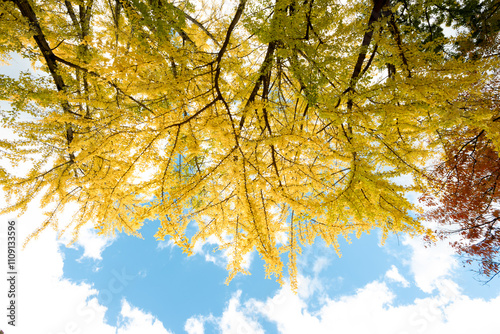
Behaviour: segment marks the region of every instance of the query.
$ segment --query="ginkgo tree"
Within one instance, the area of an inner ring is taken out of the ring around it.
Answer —
[[[123,232],[140,236],[140,229],[145,220],[158,221],[157,239],[168,238],[189,253],[194,245],[214,235],[230,255],[228,280],[243,270],[243,255],[256,250],[266,262],[266,273],[281,282],[283,274],[282,253],[288,253],[291,284],[296,287],[296,259],[302,248],[319,237],[338,250],[338,240],[380,228],[385,238],[389,233],[429,234],[412,212],[418,209],[404,197],[410,191],[422,191],[427,184],[426,161],[441,152],[440,130],[463,126],[493,126],[497,111],[485,108],[470,114],[461,96],[478,96],[498,65],[498,56],[473,57],[455,52],[458,44],[468,39],[467,30],[457,32],[456,37],[432,36],[409,19],[425,14],[437,26],[440,10],[433,1],[368,1],[294,0],[221,2],[148,0],[11,0],[0,3],[0,53],[6,61],[12,51],[28,59],[47,75],[22,74],[17,78],[0,76],[0,98],[10,102],[11,109],[2,110],[2,127],[13,129],[16,139],[0,141],[3,160],[15,164],[33,164],[26,176],[9,173],[6,165],[1,168],[1,182],[10,202],[2,212],[24,212],[36,196],[40,196],[48,217],[31,238],[50,226],[77,237],[83,224],[92,224],[102,235]],[[58,228],[58,214],[70,204],[76,204],[79,210],[63,228]],[[410,185],[396,181],[403,176],[414,180]],[[461,23],[452,17],[449,25]]]

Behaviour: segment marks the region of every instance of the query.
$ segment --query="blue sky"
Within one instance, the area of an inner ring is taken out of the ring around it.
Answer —
[[[66,247],[70,237],[65,235],[58,239],[55,231],[47,230],[20,253],[18,328],[5,326],[6,317],[2,316],[0,327],[6,333],[41,333],[45,334],[102,333],[128,334],[141,333],[333,333],[461,333],[478,332],[498,334],[498,311],[500,307],[500,277],[486,285],[476,280],[472,267],[463,268],[446,241],[427,248],[420,239],[391,235],[382,246],[378,230],[349,243],[341,241],[342,258],[320,241],[304,249],[299,259],[299,287],[297,295],[290,291],[288,284],[280,286],[272,279],[265,279],[262,261],[255,252],[246,260],[252,275],[239,275],[225,286],[227,258],[224,253],[211,251],[218,245],[209,242],[197,245],[194,256],[188,257],[168,241],[158,242],[152,237],[160,224],[151,220],[142,228],[143,239],[123,234],[110,238],[99,237],[90,227],[81,232],[79,241],[70,247]],[[35,201],[26,214],[18,219],[21,241],[42,222],[42,213]],[[4,245],[7,216],[0,216],[0,240]],[[73,209],[69,208],[63,214],[61,222],[68,221]],[[0,280],[0,293],[7,291],[5,280]],[[4,246],[0,248],[0,259],[6,259]],[[5,202],[0,192],[0,207]]]

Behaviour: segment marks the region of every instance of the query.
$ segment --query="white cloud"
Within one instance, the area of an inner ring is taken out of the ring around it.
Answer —
[[[63,270],[63,260],[62,255],[59,251],[59,244],[56,240],[56,232],[52,230],[47,230],[36,240],[31,241],[23,252],[19,249],[17,260],[19,265],[17,290],[18,294],[17,302],[18,308],[17,327],[13,328],[5,325],[1,327],[8,333],[57,333],[94,332],[106,334],[115,333],[114,329],[103,321],[106,308],[98,304],[96,299],[97,291],[86,283],[76,284],[62,278]],[[19,220],[18,224],[20,235],[19,241],[27,234],[26,230],[34,225],[30,219],[25,218]],[[6,291],[4,280],[0,280],[0,291]],[[1,323],[5,323],[4,316]],[[29,215],[25,217],[37,217]],[[6,226],[2,224],[2,229]],[[4,217],[0,217],[4,221]]]
[[[87,224],[84,228],[81,229],[77,243],[77,245],[83,247],[84,251],[82,257],[86,257],[91,258],[95,260],[101,260],[102,256],[101,255],[104,249],[112,244],[114,240],[114,238],[97,235],[96,231],[91,224]]]
[[[439,281],[451,276],[453,269],[457,267],[457,262],[454,251],[446,241],[437,241],[434,245],[426,247],[422,241],[415,238],[405,237],[403,244],[411,247],[413,252],[409,264],[415,280],[416,285],[423,291],[430,294],[436,288]]]
[[[438,285],[438,294],[425,298],[415,299],[411,304],[394,306],[395,294],[384,282],[374,281],[357,290],[355,294],[334,299],[327,298],[319,310],[313,312],[308,309],[307,303],[301,296],[290,291],[289,287],[284,287],[277,292],[275,296],[264,301],[260,301],[252,299],[244,303],[244,307],[239,307],[246,312],[239,316],[248,317],[263,316],[277,327],[280,333],[294,334],[305,333],[312,333],[316,334],[337,332],[342,333],[407,334],[428,333],[432,334],[445,333],[466,333],[479,331],[483,333],[497,333],[497,311],[500,307],[500,296],[487,300],[470,298],[461,294],[455,283],[448,280],[442,280]],[[240,305],[239,295],[232,298],[233,303]]]
[[[330,264],[331,259],[327,257],[323,256],[321,256],[316,259],[313,265],[313,271],[315,275],[317,275]]]
[[[52,334],[91,333],[107,334],[144,333],[167,333],[159,321],[149,315],[131,307],[130,305],[122,307],[122,316],[128,321],[117,327],[108,325],[105,321],[106,307],[98,303],[97,294],[101,294],[101,300],[119,297],[121,291],[128,282],[130,275],[122,270],[116,270],[109,282],[107,290],[96,291],[91,285],[84,283],[75,283],[63,278],[63,255],[60,250],[62,241],[57,239],[57,233],[52,229],[47,229],[36,239],[31,241],[23,251],[21,246],[26,237],[40,225],[43,215],[38,206],[32,205],[24,216],[18,219],[18,276],[17,321],[16,328],[6,324],[7,317],[1,316],[0,326],[6,333],[13,334],[35,333]],[[104,246],[91,235],[80,240],[82,246],[89,257],[98,258]],[[0,215],[0,244],[4,245],[6,238],[6,222],[8,217]],[[6,279],[0,279],[0,291],[7,291]],[[0,250],[0,259],[7,258],[3,246]],[[3,202],[0,198],[0,207]]]
[[[169,241],[165,241],[163,240],[158,242],[157,247],[158,249],[162,250],[168,248],[171,250],[172,249],[175,247],[175,244],[173,240],[171,239],[167,240]]]
[[[191,317],[186,321],[184,329],[189,334],[204,334],[204,320],[198,317]]]
[[[251,310],[252,306],[249,302],[244,305],[240,304],[241,294],[241,290],[234,293],[228,302],[220,317],[216,317],[211,314],[207,316],[202,316],[198,315],[187,319],[184,328],[188,334],[203,334],[205,331],[205,324],[210,323],[215,326],[217,333],[228,334],[260,334],[264,332]]]
[[[81,258],[89,258],[95,260],[101,260],[102,256],[101,255],[105,248],[109,246],[114,242],[115,237],[101,236],[97,234],[92,221],[90,221],[81,227],[78,233],[78,238],[75,243],[70,246],[74,248],[83,248],[83,253]],[[69,225],[73,216],[74,216],[78,209],[76,204],[66,206],[59,216],[58,221],[60,230],[67,228],[63,234],[58,236],[59,238],[59,243],[66,245],[70,245],[73,237],[72,226]],[[31,207],[35,207],[39,202],[34,200]],[[29,218],[33,217],[30,213]]]
[[[319,311],[314,313],[309,311],[307,307],[307,303],[298,295],[293,294],[288,287],[283,287],[274,297],[269,299],[265,302],[255,301],[250,301],[254,307],[254,312],[262,314],[270,321],[276,323],[280,333],[331,333],[332,331],[355,333],[362,333],[362,331],[352,330],[367,320],[371,318],[370,314],[381,314],[380,310],[385,310],[386,305],[390,304],[395,297],[388,289],[385,283],[373,282],[363,288],[358,290],[355,296],[345,296],[337,300],[327,299]],[[369,332],[373,333],[372,328],[367,326]]]
[[[278,330],[282,333],[317,333],[320,326],[320,320],[307,312],[306,308],[308,304],[298,295],[293,293],[288,286],[283,286],[274,297],[268,298],[265,302],[254,300],[250,300],[248,309],[251,309],[253,313],[263,315],[270,321],[276,323]]]
[[[219,324],[222,318],[223,317],[216,317],[211,314],[207,316],[196,315],[191,317],[187,319],[185,323],[184,330],[189,334],[203,334],[205,331],[205,324],[208,323],[215,326],[220,328]]]
[[[305,300],[309,299],[316,292],[321,292],[323,289],[323,285],[318,277],[318,276],[311,277],[302,275],[299,273],[297,276],[297,285],[298,287],[297,292],[300,297]]]
[[[394,265],[392,265],[390,270],[387,271],[385,275],[388,279],[399,283],[404,287],[409,287],[409,282],[399,273],[398,268]]]
[[[436,324],[432,327],[433,333],[469,333],[473,332],[480,333],[498,333],[498,310],[500,310],[500,295],[488,301],[481,299],[471,299],[465,296],[461,296],[458,300],[448,305],[444,308],[446,323],[440,323]]]
[[[227,307],[223,313],[219,323],[220,331],[224,334],[253,334],[264,333],[258,322],[254,320],[250,317],[244,313],[247,313],[244,307],[241,307],[240,300],[241,295],[241,291],[238,291],[230,300]]]
[[[137,334],[141,333],[156,334],[165,334],[172,333],[165,329],[161,321],[157,320],[152,314],[146,313],[139,309],[131,306],[126,300],[122,300],[122,307],[121,311],[122,321],[120,322],[120,326],[117,330],[117,334]]]

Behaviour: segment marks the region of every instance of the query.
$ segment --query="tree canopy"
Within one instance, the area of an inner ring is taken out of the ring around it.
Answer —
[[[453,234],[461,236],[459,240],[451,241],[454,247],[467,263],[477,262],[479,266],[478,273],[486,277],[488,282],[500,273],[500,227],[498,223],[500,219],[500,160],[498,149],[486,135],[486,131],[482,129],[464,127],[459,129],[450,129],[441,133],[444,139],[444,160],[434,167],[428,181],[437,191],[426,193],[419,199],[431,208],[424,213],[424,219],[437,221],[442,227],[438,232],[441,237],[446,238]],[[498,84],[497,80],[485,93],[483,104],[490,104],[492,109],[498,110],[499,103]]]
[[[447,152],[444,133],[473,129],[483,131],[493,149],[500,147],[498,108],[484,101],[488,87],[498,74],[498,2],[478,1],[475,7],[462,6],[453,1],[407,0],[399,1],[263,0],[218,1],[116,0],[12,0],[0,2],[0,54],[5,61],[13,51],[29,59],[47,75],[22,74],[17,78],[0,76],[0,98],[9,101],[12,108],[1,111],[2,127],[12,129],[17,138],[0,141],[2,160],[0,179],[11,203],[1,212],[24,211],[34,198],[40,195],[48,217],[33,237],[49,226],[58,228],[57,215],[69,204],[76,203],[79,208],[67,230],[76,237],[83,224],[93,224],[102,235],[122,232],[137,235],[146,220],[159,221],[158,239],[168,238],[189,253],[195,243],[214,236],[231,255],[228,280],[241,271],[243,256],[256,249],[266,263],[266,273],[282,281],[282,253],[287,253],[292,286],[296,285],[296,256],[318,236],[338,250],[338,238],[380,229],[385,237],[390,233],[429,234],[414,213],[419,209],[406,198],[409,191],[426,191],[430,181],[427,165]],[[6,163],[33,165],[27,176],[9,172]],[[452,36],[443,34],[445,24],[454,28]]]

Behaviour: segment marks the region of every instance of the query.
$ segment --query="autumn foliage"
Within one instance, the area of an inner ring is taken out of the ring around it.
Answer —
[[[432,166],[428,175],[429,189],[419,200],[428,208],[422,217],[427,220],[437,222],[438,226],[436,232],[442,239],[450,240],[451,244],[468,264],[479,264],[478,274],[490,280],[500,273],[500,159],[499,155],[500,115],[500,79],[496,68],[497,75],[491,78],[480,93],[473,96],[464,93],[459,99],[465,112],[464,117],[472,113],[487,114],[492,118],[474,124],[442,129],[437,132],[436,140],[442,143],[442,155],[438,158],[442,161]],[[484,52],[486,49],[476,49],[476,52]]]
[[[140,236],[140,228],[148,219],[158,225],[157,240],[169,239],[190,254],[195,244],[214,237],[229,255],[229,279],[239,272],[246,272],[242,265],[244,255],[256,250],[266,263],[266,273],[283,282],[283,254],[287,254],[292,287],[296,284],[296,259],[302,248],[320,238],[340,252],[338,238],[358,237],[377,228],[385,236],[399,232],[415,235],[430,233],[413,214],[418,208],[405,197],[409,191],[425,191],[427,179],[426,164],[444,145],[438,134],[453,129],[477,128],[490,134],[492,151],[500,147],[495,110],[479,105],[472,111],[464,96],[479,102],[500,61],[494,51],[461,52],[459,46],[469,39],[467,28],[450,37],[443,36],[441,24],[464,27],[464,16],[478,13],[452,5],[423,1],[239,0],[237,4],[229,1],[97,0],[13,0],[0,2],[0,56],[7,61],[12,51],[31,61],[44,75],[23,73],[18,77],[0,76],[0,97],[12,106],[1,112],[2,127],[13,131],[15,138],[1,139],[0,182],[10,201],[1,212],[23,212],[38,197],[48,215],[32,239],[49,226],[77,238],[82,225],[92,224],[101,235],[123,232]],[[78,208],[71,222],[58,222],[61,211],[71,204]],[[32,167],[26,175],[18,175],[8,167],[24,164]],[[487,1],[484,17],[495,18],[495,7]],[[470,31],[494,26],[480,21]],[[412,184],[396,182],[399,177],[411,178]]]
[[[500,272],[500,261],[499,257],[500,249],[500,158],[498,152],[492,146],[492,142],[487,137],[484,131],[479,131],[475,129],[467,129],[459,132],[460,136],[448,145],[445,149],[445,161],[436,167],[431,176],[431,182],[438,196],[425,195],[421,198],[422,202],[432,208],[424,214],[425,219],[438,221],[441,227],[437,232],[444,238],[457,233],[461,239],[452,243],[459,253],[466,256],[466,262],[480,261],[480,273],[491,278]]]

